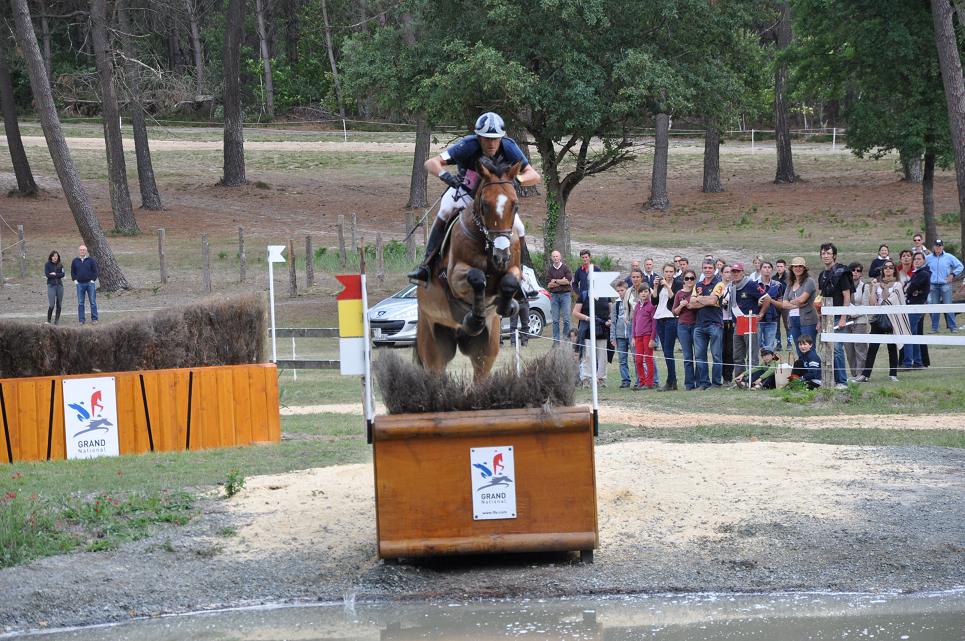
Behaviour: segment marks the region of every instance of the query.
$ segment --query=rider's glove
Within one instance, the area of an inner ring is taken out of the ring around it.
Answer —
[[[462,185],[462,181],[458,177],[453,175],[449,171],[445,171],[438,175],[440,179],[452,188],[457,189]]]

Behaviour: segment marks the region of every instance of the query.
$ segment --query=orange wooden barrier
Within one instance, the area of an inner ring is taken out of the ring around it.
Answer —
[[[43,377],[0,379],[0,416],[2,420],[0,463],[61,459],[66,458],[62,383],[63,379],[114,376],[117,397],[118,443],[121,455],[156,451],[195,450],[280,441],[280,424],[277,370],[274,364],[243,365]]]
[[[579,551],[590,560],[598,542],[597,515],[592,414],[588,408],[573,408],[496,410],[378,416],[374,422],[373,437],[379,557],[389,558],[459,553],[555,551]],[[516,516],[492,520],[474,520],[470,457],[471,448],[508,447],[514,450],[515,470]]]

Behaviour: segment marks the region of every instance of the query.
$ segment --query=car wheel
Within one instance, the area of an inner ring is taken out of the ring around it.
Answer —
[[[535,309],[531,309],[529,315],[529,333],[532,335],[538,336],[542,333],[545,323],[545,319],[541,310]]]

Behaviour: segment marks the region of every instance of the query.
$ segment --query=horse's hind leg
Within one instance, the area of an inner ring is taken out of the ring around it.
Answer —
[[[440,373],[444,372],[449,362],[454,358],[457,345],[456,341],[455,330],[440,325],[436,325],[420,316],[417,324],[416,353],[417,362],[426,370]]]
[[[475,336],[462,335],[459,339],[459,349],[469,357],[473,367],[475,381],[479,381],[488,376],[492,369],[499,351],[500,326],[501,320],[498,315],[492,315],[488,321],[486,330]]]

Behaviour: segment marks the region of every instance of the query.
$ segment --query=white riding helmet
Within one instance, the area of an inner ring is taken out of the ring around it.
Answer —
[[[506,134],[504,121],[499,115],[493,112],[486,112],[479,116],[476,121],[474,133],[478,136],[489,138],[503,138]]]

